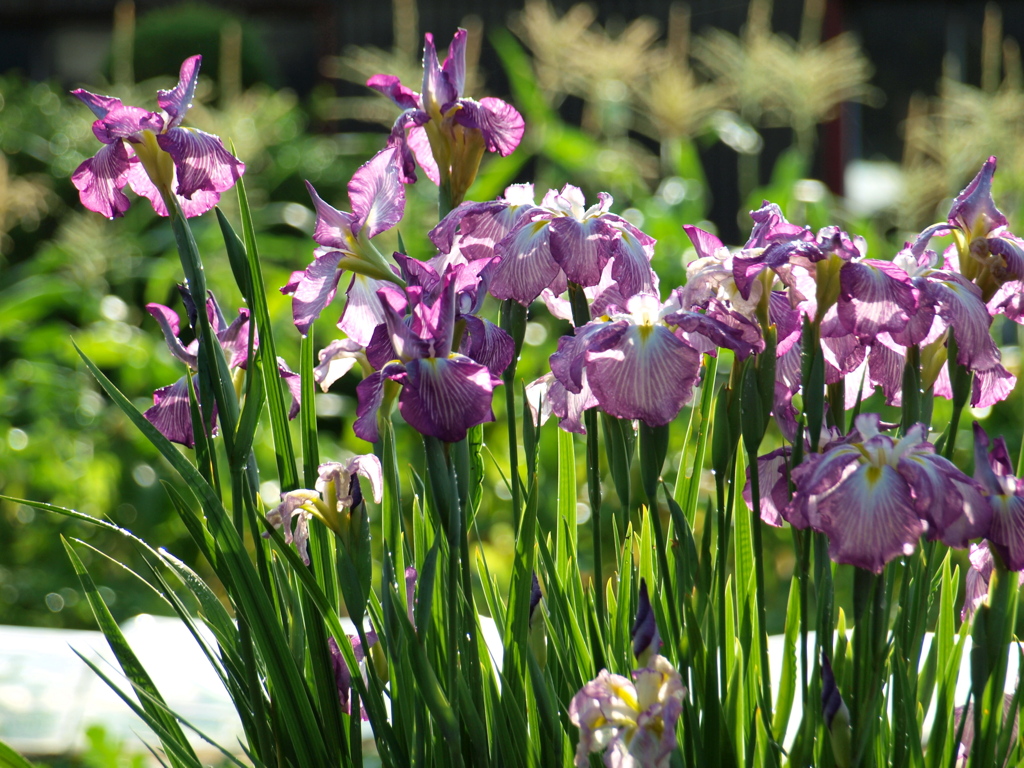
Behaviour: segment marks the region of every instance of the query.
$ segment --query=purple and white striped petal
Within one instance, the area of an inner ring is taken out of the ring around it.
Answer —
[[[602,269],[615,252],[609,227],[598,218],[592,218],[581,221],[569,216],[554,218],[549,224],[550,252],[552,257],[565,273],[568,280],[584,286],[596,285],[600,281]]]
[[[440,172],[432,150],[427,132],[421,123],[413,122],[407,131],[405,143],[419,165],[430,180],[436,185],[440,185]],[[403,169],[408,169],[406,159],[403,153]],[[414,173],[411,181],[415,181]]]
[[[250,311],[246,308],[240,308],[237,316],[229,326],[218,331],[215,329],[218,340],[226,354],[229,368],[245,368],[248,361],[249,327]],[[257,349],[259,345],[258,338],[254,334],[253,343],[253,350]],[[219,315],[219,307],[214,309]]]
[[[512,299],[525,306],[529,306],[561,273],[561,269],[550,252],[548,221],[521,221],[494,249],[500,259],[491,280],[490,294],[499,300]]]
[[[931,295],[938,301],[938,315],[952,327],[957,343],[957,362],[975,371],[990,369],[1000,363],[1000,353],[990,334],[991,318],[977,286],[955,273],[942,273],[942,279],[930,282]]]
[[[817,527],[830,538],[830,557],[837,563],[848,564],[878,573],[882,571],[886,563],[900,556],[912,554],[926,525],[914,512],[914,506],[909,487],[901,475],[890,465],[876,466],[866,464],[861,466],[830,493],[815,499],[819,521]]]
[[[173,384],[157,389],[154,393],[154,405],[144,412],[143,416],[155,426],[161,434],[170,441],[192,448],[194,447],[194,437],[188,391],[187,379],[183,377]],[[210,423],[211,433],[215,434],[216,406],[214,406]],[[194,379],[194,384],[198,389],[198,382]]]
[[[457,92],[447,73],[442,69],[438,59],[434,39],[431,33],[426,32],[423,57],[423,78],[421,98],[425,110],[429,113],[442,112],[445,107],[458,99],[461,94]],[[460,47],[457,42],[461,33],[464,39],[466,30],[458,30],[453,40],[454,52],[457,53],[461,50],[464,57],[464,45]]]
[[[173,157],[177,182],[175,193],[186,200],[194,200],[197,192],[216,193],[219,201],[219,193],[231,188],[241,178],[246,166],[226,150],[218,137],[195,129],[187,128],[175,128],[157,136],[158,146]]]
[[[591,347],[586,356],[587,373],[591,388],[604,411],[619,418],[642,420],[651,427],[670,423],[692,396],[693,388],[699,377],[700,357],[697,351],[681,341],[664,326],[648,326],[628,325],[617,338],[607,333],[600,343]]]
[[[122,140],[105,145],[91,158],[86,160],[76,169],[71,178],[74,185],[78,190],[83,206],[108,218],[122,217],[128,209],[130,202],[122,190],[128,182],[129,171],[132,164],[138,164],[137,158],[130,157]]]
[[[314,379],[320,386],[322,391],[327,392],[332,384],[351,370],[361,358],[365,360],[366,356],[362,345],[351,339],[336,339],[318,353],[318,364],[314,369]]]
[[[422,434],[431,436],[446,442],[456,442],[463,439],[470,427],[494,420],[491,402],[493,388],[501,381],[494,378],[486,367],[460,355],[449,358],[422,358],[410,361],[406,366],[406,375],[399,401],[399,409],[405,421]]]
[[[128,184],[136,194],[149,200],[152,207],[159,216],[167,217],[169,213],[163,196],[159,188],[153,183],[141,162],[134,162],[129,169],[128,176]],[[176,200],[184,216],[190,218],[201,215],[212,209],[219,201],[221,193],[204,190],[196,190],[190,199],[175,195]]]
[[[347,298],[346,306],[336,326],[362,347],[368,346],[376,327],[385,321],[384,311],[377,293],[384,285],[384,282],[359,274],[354,274],[346,294]]]
[[[170,119],[167,126],[168,129],[176,128],[181,122],[185,114],[190,107],[196,88],[202,58],[199,54],[186,59],[181,65],[178,84],[171,90],[159,90],[157,100],[159,105],[167,114]]]
[[[1024,277],[1024,243],[1018,238],[1007,233],[1003,236],[989,238],[987,242],[989,250],[992,254],[1001,255],[1005,261],[1005,267],[993,268],[993,273],[998,280],[1019,279]]]
[[[789,461],[792,451],[788,445],[757,458],[760,501],[759,515],[762,521],[775,527],[782,527],[784,519],[782,513],[791,500],[791,494],[789,488]],[[753,503],[750,479],[750,467],[746,471],[747,481],[743,491],[743,497],[749,508]]]
[[[404,186],[401,182],[398,149],[389,147],[378,153],[354,173],[348,184],[348,191],[353,213],[352,228],[353,235],[364,230],[369,239],[397,225],[404,213],[405,199]]]
[[[291,370],[283,358],[277,357],[277,363],[278,373],[280,377],[285,383],[289,391],[291,402],[288,415],[289,420],[293,419],[298,415],[301,404],[301,378],[299,374]]]
[[[838,316],[843,325],[863,343],[869,343],[881,332],[897,333],[904,330],[910,318],[917,310],[917,297],[906,273],[892,262],[865,260],[860,262],[846,262],[840,270],[841,289],[838,304]]]
[[[321,248],[313,263],[308,266],[298,283],[290,283],[281,290],[292,288],[292,311],[294,324],[302,335],[307,335],[310,326],[335,296],[341,273],[337,266],[345,254],[337,250],[328,250]]]

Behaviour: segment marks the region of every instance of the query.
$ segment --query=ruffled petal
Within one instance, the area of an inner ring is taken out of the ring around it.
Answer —
[[[101,147],[94,157],[86,160],[80,165],[71,177],[74,185],[78,189],[83,206],[108,218],[122,217],[131,205],[122,189],[128,183],[129,171],[133,164],[138,164],[137,158],[130,157],[122,140]]]
[[[157,136],[158,145],[174,159],[177,183],[175,193],[188,201],[194,199],[196,192],[219,193],[231,188],[244,173],[245,165],[226,150],[218,137],[195,129],[187,128],[176,128]]]
[[[472,99],[464,98],[459,100],[460,109],[454,114],[454,121],[459,125],[480,131],[487,151],[496,152],[502,156],[508,156],[516,149],[521,141],[525,128],[524,120],[518,111],[505,101],[491,97],[485,97],[478,102]]]
[[[917,300],[913,289],[905,272],[891,262],[867,260],[860,262],[846,262],[840,270],[841,290],[838,305],[838,316],[848,331],[853,334],[863,343],[869,343],[881,332],[897,333],[903,330],[917,309]]]

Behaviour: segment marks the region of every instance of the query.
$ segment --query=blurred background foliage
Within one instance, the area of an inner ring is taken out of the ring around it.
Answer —
[[[944,217],[947,200],[966,184],[988,154],[999,154],[996,196],[1015,223],[1024,197],[1024,98],[1017,45],[1003,39],[995,9],[985,22],[984,77],[978,87],[945,78],[936,95],[917,99],[907,119],[902,191],[891,204],[859,210],[815,178],[823,127],[851,100],[876,104],[870,64],[852,35],[821,40],[824,0],[807,0],[798,40],[772,31],[770,2],[752,0],[746,27],[737,35],[716,29],[692,36],[686,7],[674,6],[664,30],[649,17],[599,24],[592,8],[578,4],[561,14],[543,0],[529,0],[504,29],[483,29],[479,19],[470,18],[469,91],[479,98],[499,75],[528,124],[523,143],[510,158],[487,158],[469,199],[493,199],[512,182],[535,181],[538,195],[568,182],[583,186],[589,200],[608,190],[618,211],[660,241],[654,263],[665,291],[685,281],[685,264],[694,254],[681,224],[733,232],[736,222],[709,223],[713,188],[704,170],[709,150],[735,152],[741,243],[749,226],[746,212],[764,197],[780,204],[791,221],[818,227],[834,222],[868,239],[870,256],[889,257],[913,230]],[[97,149],[88,111],[62,87],[0,75],[0,493],[43,500],[108,518],[193,563],[195,554],[160,484],[174,479],[150,446],[103,396],[81,364],[72,340],[143,410],[156,390],[181,376],[144,304],[155,301],[182,310],[174,287],[181,278],[169,226],[138,200],[123,220],[108,222],[81,207],[69,175]],[[245,183],[252,204],[280,353],[297,370],[298,336],[291,323],[290,302],[273,290],[312,259],[313,212],[302,182],[308,179],[335,207],[348,208],[346,185],[353,171],[380,147],[398,109],[377,95],[324,84],[303,99],[276,85],[270,52],[261,47],[258,30],[225,11],[195,4],[155,11],[136,20],[130,4],[121,3],[115,18],[107,80],[86,87],[151,109],[157,88],[171,87],[183,51],[204,53],[203,71],[189,123],[224,137],[247,164]],[[85,539],[98,550],[138,568],[140,562],[124,540],[59,517],[0,502],[0,622],[90,628],[92,615],[78,596],[77,581],[58,542],[60,535]],[[320,66],[326,78],[360,84],[377,71],[398,74],[409,85],[419,81],[421,41],[414,0],[396,0],[393,49],[348,48]],[[506,507],[504,428],[487,427],[484,437],[492,456],[477,541],[499,581],[505,581],[515,540]],[[351,435],[356,381],[348,376],[317,399],[322,458],[370,450]],[[163,609],[120,568],[93,554],[89,566],[118,619]],[[215,222],[208,217],[193,223],[214,293],[229,316],[240,303]],[[421,258],[432,256],[426,233],[436,221],[436,189],[423,180],[407,189],[408,211],[400,229],[408,253]],[[532,314],[520,376],[527,382],[540,375],[566,325],[539,311]],[[788,530],[767,533],[776,568],[769,573],[770,631],[781,629],[786,589],[794,565]],[[1012,447],[1019,443],[1021,404],[1016,396],[996,409]],[[790,147],[763,170],[764,133],[785,129]],[[318,325],[316,349],[331,340],[340,305],[331,305]],[[256,439],[257,457],[271,479],[274,462],[269,433]],[[477,65],[482,46],[493,46],[504,70],[486,73]],[[410,430],[402,430],[402,457],[415,467],[421,448]],[[1005,330],[1007,368],[1019,369],[1015,326]],[[684,440],[682,427],[675,429],[669,467],[677,466]],[[554,424],[547,425],[542,449],[553,464]],[[278,490],[269,478],[262,489],[265,502],[276,503]],[[227,217],[237,222],[233,192],[222,200]],[[608,510],[618,504],[609,481]],[[494,405],[501,422],[504,397]],[[441,46],[450,30],[437,30]]]

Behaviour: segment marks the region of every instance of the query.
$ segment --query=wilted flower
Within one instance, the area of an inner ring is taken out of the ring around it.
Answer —
[[[404,111],[395,122],[388,144],[400,149],[403,181],[410,184],[416,180],[414,156],[433,183],[449,186],[454,204],[460,202],[475,178],[484,149],[507,156],[519,145],[524,129],[524,120],[513,107],[502,100],[488,97],[477,101],[463,96],[466,71],[465,57],[467,30],[459,29],[454,36],[443,64],[439,63],[432,33],[425,34],[422,93],[417,93],[402,85],[397,76],[378,74],[368,79],[367,85],[392,99]]]
[[[358,475],[370,481],[374,502],[381,503],[383,481],[381,464],[376,456],[369,454],[353,457],[343,462],[328,462],[320,465],[316,490],[298,489],[281,494],[281,503],[265,515],[273,526],[283,530],[286,544],[294,544],[304,562],[308,565],[310,561],[307,550],[309,520],[314,517],[318,519],[345,541],[349,538],[349,511],[358,507],[363,501]]]
[[[109,218],[123,216],[129,207],[129,201],[122,190],[127,184],[138,194],[149,199],[155,211],[162,216],[168,216],[168,201],[176,198],[186,218],[197,216],[216,206],[222,192],[230,188],[243,174],[246,166],[227,151],[218,137],[192,128],[181,128],[181,123],[191,104],[197,83],[201,57],[197,55],[183,61],[178,84],[173,90],[158,91],[159,113],[124,105],[115,97],[97,95],[81,89],[71,92],[91,109],[97,118],[93,125],[93,133],[104,145],[93,157],[83,162],[71,177],[84,206]]]
[[[633,671],[633,680],[601,670],[597,678],[587,683],[573,698],[569,707],[569,720],[581,730],[575,756],[575,766],[582,768],[589,765],[589,752],[605,751],[604,763],[611,768],[666,768],[677,743],[675,731],[686,689],[678,672],[666,658],[656,655],[650,661],[649,666]]]

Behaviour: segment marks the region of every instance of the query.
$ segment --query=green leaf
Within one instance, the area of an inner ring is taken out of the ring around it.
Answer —
[[[2,741],[0,741],[0,768],[34,768],[33,764],[20,755]]]
[[[199,762],[174,716],[170,714],[165,702],[148,674],[129,645],[98,591],[83,563],[68,541],[62,537],[63,544],[98,624],[123,671],[135,689],[149,695],[142,697],[142,707],[149,716],[146,721],[156,721],[167,734],[160,739],[175,766],[195,765],[199,767]],[[178,751],[182,752],[181,756],[175,756]]]

